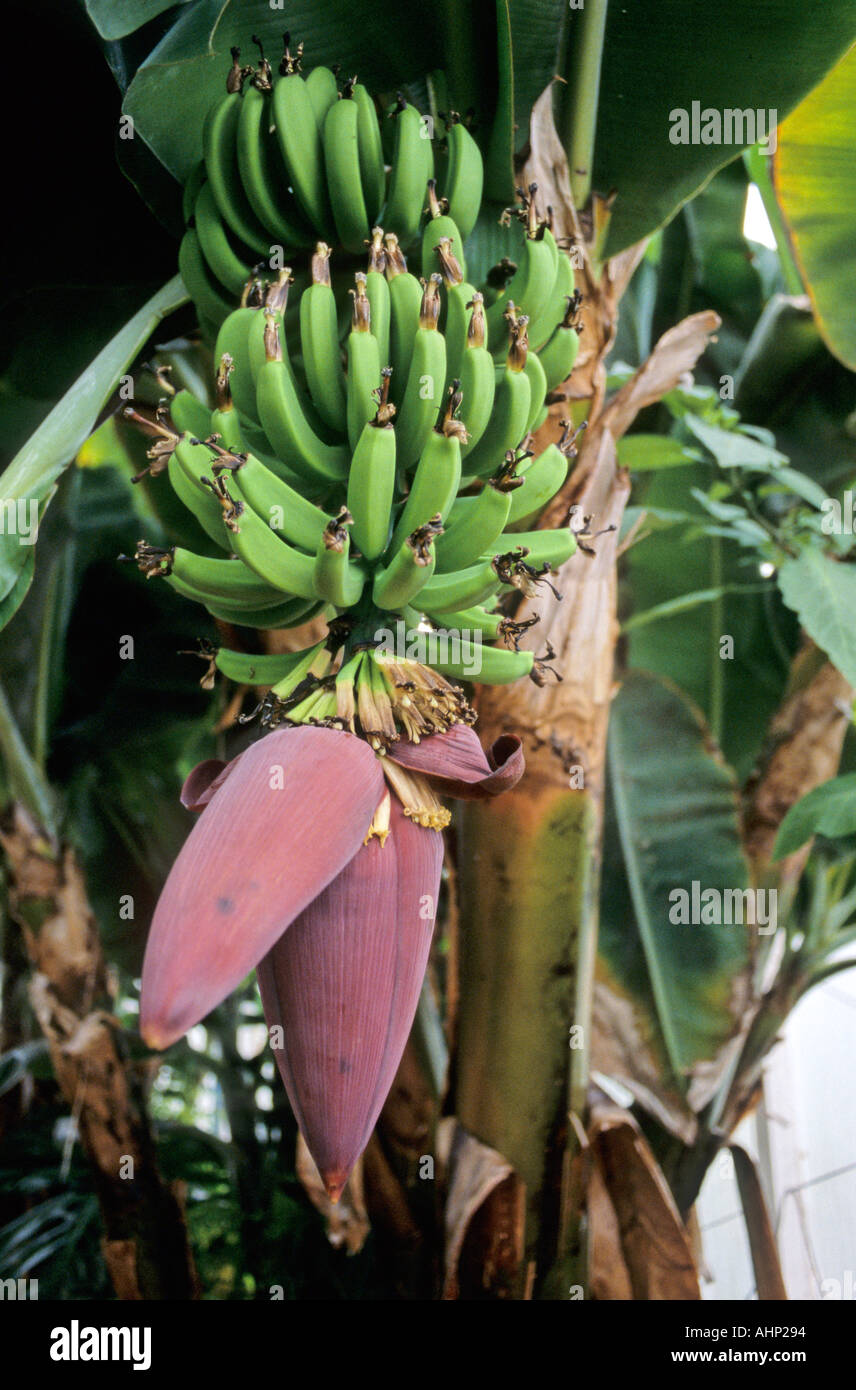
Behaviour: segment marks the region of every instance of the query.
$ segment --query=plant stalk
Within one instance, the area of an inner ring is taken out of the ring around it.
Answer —
[[[575,207],[579,210],[586,206],[591,192],[592,174],[602,60],[608,0],[585,0],[584,8],[571,14],[577,32],[572,36],[567,93],[564,115],[564,143],[569,155],[570,182]]]

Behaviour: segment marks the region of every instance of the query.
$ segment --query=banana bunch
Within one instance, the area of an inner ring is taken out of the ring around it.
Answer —
[[[180,270],[209,335],[232,310],[256,264],[271,265],[275,253],[292,260],[319,238],[352,255],[361,256],[374,224],[381,220],[407,250],[421,234],[428,182],[436,172],[431,122],[401,96],[387,116],[395,123],[390,166],[385,163],[381,125],[376,101],[356,78],[348,78],[340,90],[333,70],[318,66],[303,77],[301,43],[292,53],[289,34],[284,34],[284,52],[275,77],[258,40],[259,64],[241,65],[240,50],[233,49],[225,97],[216,101],[206,117],[203,133],[203,157],[184,189],[184,216],[188,227],[180,248]],[[463,240],[470,234],[480,209],[483,178],[481,154],[471,133],[455,114],[448,117],[449,131],[442,149],[442,196]]]
[[[586,521],[554,530],[527,529],[565,482],[575,440],[570,428],[535,459],[526,444],[546,416],[548,395],[573,369],[579,342],[579,304],[570,257],[536,213],[533,184],[506,215],[522,224],[519,262],[497,265],[480,289],[466,278],[465,244],[481,200],[481,156],[463,124],[451,123],[443,193],[415,109],[401,104],[396,116],[395,153],[387,179],[374,103],[353,81],[338,94],[333,74],[317,68],[305,80],[287,46],[277,82],[263,60],[247,89],[236,53],[227,100],[215,107],[206,126],[206,162],[193,203],[195,225],[181,251],[211,278],[205,247],[212,226],[231,220],[223,237],[234,250],[240,226],[244,245],[259,250],[260,232],[286,211],[308,250],[302,275],[287,267],[265,277],[242,262],[232,267],[240,302],[210,315],[217,373],[212,408],[185,389],[172,394],[152,419],[129,407],[126,413],[151,437],[148,473],[167,473],[171,486],[221,554],[212,557],[140,543],[135,559],[147,577],[159,576],[221,621],[245,627],[286,629],[325,615],[329,641],[301,655],[261,659],[220,651],[217,664],[234,679],[271,686],[262,717],[326,723],[360,731],[382,748],[402,730],[416,738],[463,717],[459,691],[445,677],[499,684],[526,675],[542,683],[549,659],[518,648],[523,627],[496,610],[497,600],[516,591],[531,595],[576,549]],[[360,250],[366,258],[344,286],[330,267]],[[333,227],[330,241],[315,236],[321,227]],[[395,630],[394,654],[383,637]]]

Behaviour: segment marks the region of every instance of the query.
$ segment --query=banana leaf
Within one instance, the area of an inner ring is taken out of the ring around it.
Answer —
[[[735,777],[713,745],[701,714],[671,684],[639,671],[629,672],[612,707],[608,753],[609,773],[601,899],[601,921],[593,1045],[593,1069],[618,1079],[674,1133],[691,1139],[694,1115],[705,1105],[727,1063],[749,1001],[752,926],[680,921],[678,891],[686,892],[691,916],[694,883],[701,903],[704,890],[745,890],[749,873],[740,841]]]
[[[856,202],[856,163],[853,153],[856,142],[856,47],[851,49],[782,124],[773,164],[775,188],[812,305],[817,326],[830,351],[847,366],[856,370],[856,326],[852,309],[852,287],[856,270],[856,226],[853,219]]]
[[[16,455],[0,477],[0,496],[26,503],[33,500],[43,507],[49,501],[56,481],[90,433],[104,404],[108,401],[119,379],[163,319],[187,301],[187,295],[180,277],[176,275],[123,326],[70,388]],[[18,532],[4,528],[0,541],[0,601],[15,592],[15,603],[5,603],[2,614],[3,622],[7,622],[22,601],[29,585],[22,587],[19,581],[32,561],[33,545],[22,545]]]
[[[856,15],[850,0],[827,0],[821,10],[797,0],[768,0],[748,7],[742,0],[725,0],[716,6],[683,0],[663,0],[656,5],[608,5],[595,146],[594,187],[603,194],[618,192],[605,251],[609,256],[639,240],[669,219],[718,170],[754,141],[747,139],[743,145],[671,143],[671,113],[679,108],[691,113],[693,101],[701,108],[772,111],[780,122],[822,78],[856,38]]]

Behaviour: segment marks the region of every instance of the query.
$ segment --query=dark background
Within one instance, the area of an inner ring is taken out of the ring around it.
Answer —
[[[129,43],[104,49],[79,0],[36,0],[28,4],[17,33],[5,27],[4,253],[0,261],[0,311],[4,330],[0,338],[0,454],[4,463],[105,342],[156,288],[176,273],[178,223],[172,220],[172,232],[158,220],[120,167],[119,153],[149,190],[158,189],[163,218],[175,219],[180,193],[140,142],[118,140],[122,93],[110,64],[130,69],[154,45],[172,12],[155,20]]]
[[[102,45],[79,0],[29,0],[17,43],[9,47],[23,56],[15,65],[6,64],[5,140],[7,253],[3,267],[3,296],[19,291],[25,278],[42,281],[70,273],[82,283],[150,282],[174,274],[176,242],[155,219],[116,164],[121,94]],[[139,51],[142,56],[166,26],[157,21],[140,31]],[[113,44],[112,59],[120,63],[123,53]]]

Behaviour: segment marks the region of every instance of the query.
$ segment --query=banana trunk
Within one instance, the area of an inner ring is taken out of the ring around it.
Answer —
[[[585,1097],[590,970],[596,936],[598,813],[588,792],[565,790],[536,770],[517,790],[511,807],[472,804],[465,808],[460,831],[461,928],[460,965],[463,982],[459,1020],[459,1066],[456,1111],[465,1129],[508,1159],[525,1186],[525,1243],[517,1264],[515,1297],[522,1297],[530,1272],[551,1268],[559,1255],[558,1238],[569,1108],[582,1114]]]
[[[481,691],[479,728],[484,732],[513,730],[523,737],[528,771],[505,806],[466,808],[461,831],[461,995],[456,1114],[474,1137],[500,1151],[525,1185],[526,1221],[514,1278],[517,1297],[566,1297],[569,1283],[585,1284],[585,1253],[580,1243],[577,1196],[571,1183],[585,1109],[592,974],[596,946],[599,851],[606,736],[617,628],[615,531],[599,538],[595,556],[576,553],[555,579],[561,601],[548,593],[525,601],[516,618],[541,614],[540,639],[553,645],[562,683]],[[578,464],[576,498],[605,527],[621,520],[628,484],[616,470],[612,436],[594,428]]]

